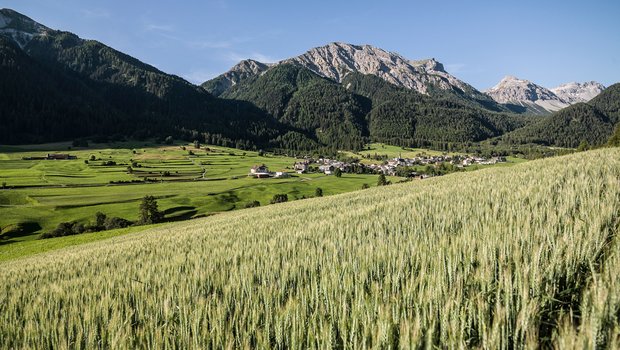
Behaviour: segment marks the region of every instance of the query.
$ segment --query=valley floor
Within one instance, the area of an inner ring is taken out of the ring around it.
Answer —
[[[180,348],[286,348],[362,347],[387,348],[432,347],[459,348],[618,348],[620,344],[620,260],[618,254],[620,215],[620,148],[599,150],[482,171],[452,174],[422,181],[219,214],[206,218],[156,227],[147,230],[25,258],[0,263],[0,335],[0,348],[94,347],[118,348],[157,347]]]
[[[297,174],[293,168],[296,158],[215,146],[172,145],[164,146],[141,142],[124,142],[111,145],[92,145],[87,148],[72,149],[69,143],[22,146],[0,146],[0,260],[12,259],[19,251],[34,253],[57,245],[35,241],[42,232],[50,232],[62,222],[78,221],[86,225],[93,222],[95,213],[101,212],[110,217],[119,217],[133,221],[137,219],[140,200],[147,195],[155,196],[168,222],[191,219],[242,208],[254,200],[266,206],[275,194],[285,193],[291,201],[315,196],[315,191],[320,188],[324,196],[354,191],[377,185],[378,175],[345,173],[340,178],[319,173]],[[438,152],[422,149],[409,149],[381,144],[371,144],[366,151],[346,155],[359,158],[376,153],[386,157],[426,155],[442,155]],[[256,179],[247,176],[252,166],[264,164],[272,171],[280,171],[290,174],[285,178]],[[47,155],[72,156],[77,159],[63,160],[46,160]],[[513,165],[523,160],[514,158],[497,166]],[[86,238],[63,238],[63,242],[82,241]],[[88,235],[95,240],[114,233]],[[403,179],[388,176],[388,180],[394,183]]]

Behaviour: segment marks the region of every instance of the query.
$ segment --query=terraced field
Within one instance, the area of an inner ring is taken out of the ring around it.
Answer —
[[[108,145],[82,149],[67,150],[66,145],[46,145],[47,149],[24,150],[14,146],[0,154],[0,187],[4,182],[7,189],[0,188],[0,229],[5,233],[0,240],[0,255],[8,243],[36,239],[41,232],[48,232],[60,223],[75,220],[85,223],[91,222],[96,212],[132,220],[137,218],[140,199],[146,195],[154,195],[169,221],[194,218],[244,207],[248,202],[255,201],[267,205],[275,193],[286,193],[293,200],[314,196],[316,188],[320,187],[326,196],[360,189],[363,185],[376,186],[377,175],[345,175],[340,178],[318,174],[296,175],[291,168],[296,159],[282,156],[260,155],[256,152],[214,146],[197,149],[190,145],[162,146],[149,144],[119,143],[112,148]],[[283,179],[253,179],[247,177],[250,167],[264,163],[273,171],[289,171],[293,176]],[[78,157],[74,160],[25,160],[21,158],[44,156],[48,153],[67,153]]]
[[[605,149],[521,164],[510,168],[494,168],[332,196],[225,213],[202,219],[165,225],[140,232],[26,258],[0,263],[0,347],[5,348],[424,348],[618,348],[620,344],[620,269],[618,234],[620,222],[620,149]]]

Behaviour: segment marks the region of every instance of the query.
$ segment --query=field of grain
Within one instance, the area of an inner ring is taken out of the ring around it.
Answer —
[[[519,165],[444,176],[423,181],[220,214],[208,218],[173,224],[0,264],[0,348],[290,348],[474,348],[497,349],[549,347],[566,348],[618,348],[620,344],[620,262],[617,234],[620,222],[620,149],[604,149]]]

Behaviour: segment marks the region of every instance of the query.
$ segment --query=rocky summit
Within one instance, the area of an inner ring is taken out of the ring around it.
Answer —
[[[563,84],[556,88],[552,89],[547,89],[528,80],[520,79],[513,76],[506,76],[495,86],[484,92],[499,103],[514,105],[525,107],[530,113],[539,114],[544,114],[557,111],[573,104],[581,102],[587,102],[604,90],[604,86],[596,82],[576,83]]]
[[[394,85],[411,89],[427,95],[430,86],[446,90],[471,91],[475,89],[446,72],[442,64],[438,62],[433,58],[419,61],[411,61],[398,54],[368,45],[354,45],[343,43],[333,43],[320,47],[314,48],[299,56],[285,60],[284,63],[297,63],[322,76],[341,82],[346,75],[352,72],[375,75]]]
[[[401,55],[368,45],[355,45],[344,43],[335,42],[324,46],[313,48],[301,55],[280,61],[272,65],[251,61],[256,69],[252,69],[248,64],[248,60],[240,62],[229,71],[202,85],[216,96],[220,94],[226,89],[236,84],[239,77],[247,77],[249,72],[260,73],[270,66],[281,64],[298,64],[319,75],[337,82],[341,83],[345,77],[351,73],[358,73],[377,76],[394,85],[414,90],[423,94],[429,94],[431,89],[450,91],[479,98],[486,98],[476,89],[446,72],[442,64],[433,58],[421,60],[409,60]]]
[[[262,63],[251,59],[247,59],[238,63],[227,72],[203,84],[204,89],[217,96],[221,95],[222,93],[243,80],[262,73],[268,69],[273,64]]]
[[[0,9],[0,33],[11,38],[22,48],[26,46],[30,42],[34,36],[40,35],[44,35],[51,30],[50,29],[15,11],[10,9]]]
[[[560,98],[550,90],[529,81],[512,76],[506,76],[495,86],[484,92],[499,103],[506,104],[510,104],[525,107],[532,113],[539,114],[543,114],[559,110],[570,105],[570,103]]]
[[[601,93],[605,88],[602,84],[594,81],[582,83],[573,82],[561,85],[550,90],[556,94],[559,98],[572,104],[582,102],[587,102]]]

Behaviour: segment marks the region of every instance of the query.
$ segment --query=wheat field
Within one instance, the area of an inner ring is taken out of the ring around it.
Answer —
[[[309,348],[472,348],[495,349],[528,348],[620,348],[620,252],[617,234],[620,222],[620,149],[603,149],[503,168],[489,169],[331,196],[232,212],[162,227],[0,264],[0,347],[41,349],[144,348],[248,348],[304,349]]]

